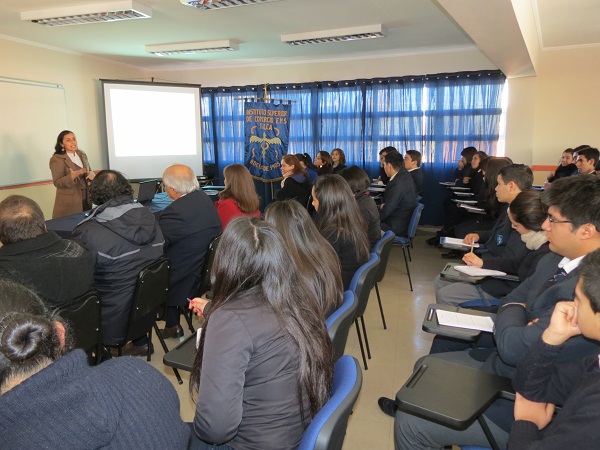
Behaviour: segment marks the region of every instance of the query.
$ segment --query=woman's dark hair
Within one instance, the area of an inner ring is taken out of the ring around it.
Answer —
[[[250,214],[255,212],[259,207],[259,198],[256,192],[252,177],[248,169],[244,166],[240,164],[232,164],[225,167],[223,174],[227,181],[227,185],[223,191],[218,195],[220,199],[232,198],[243,213]]]
[[[64,154],[65,150],[62,144],[62,142],[64,138],[67,134],[73,133],[74,134],[72,131],[68,130],[64,130],[59,133],[56,142],[54,149],[55,147],[55,154]]]
[[[475,154],[477,151],[476,147],[471,146],[464,148],[461,152],[461,156],[464,156],[469,164],[471,163],[472,158]]]
[[[502,168],[512,164],[512,159],[505,157],[490,157],[485,159],[485,178],[483,198],[484,206],[489,215],[494,219],[498,217],[502,209],[500,204],[497,199],[495,189],[497,185],[497,180],[498,174]]]
[[[336,240],[341,238],[352,243],[356,251],[358,260],[366,261],[369,256],[369,243],[367,233],[367,228],[348,183],[338,174],[329,174],[318,177],[314,185],[314,193],[319,203],[316,225],[323,236],[331,236]]]
[[[575,150],[571,148],[567,148],[561,153],[568,153],[572,155],[575,151]]]
[[[96,205],[101,205],[119,196],[127,196],[132,199],[133,193],[131,186],[125,177],[120,172],[112,170],[101,170],[92,181],[89,190],[91,201]]]
[[[303,394],[307,395],[310,406],[310,419],[328,401],[331,392],[333,376],[332,348],[316,296],[312,295],[313,291],[304,279],[298,278],[294,262],[285,245],[282,245],[283,238],[273,225],[257,218],[239,217],[231,221],[223,234],[217,249],[211,273],[213,296],[212,305],[205,317],[204,327],[190,378],[190,391],[192,395],[198,392],[200,381],[205,337],[210,327],[210,317],[223,306],[239,300],[239,295],[249,291],[271,308],[283,329],[298,346],[299,351],[297,379],[297,393],[299,404],[303,405]],[[301,405],[301,412],[303,419],[307,418]]]
[[[0,393],[6,383],[12,379],[27,378],[61,356],[68,348],[62,343],[54,323],[57,319],[34,292],[24,286],[8,280],[0,280]]]
[[[547,209],[541,200],[541,191],[531,190],[532,189],[520,192],[511,203],[509,207],[510,213],[514,220],[529,230],[536,231],[542,231],[542,225],[547,217]]]
[[[313,163],[311,156],[307,153],[303,153],[301,154],[295,154],[296,158],[301,162],[303,162],[306,167],[315,170],[316,168]]]
[[[318,175],[320,175],[332,173],[333,169],[333,161],[330,154],[326,151],[322,150],[317,153],[320,157],[323,163],[323,165],[317,168]]]
[[[324,319],[341,305],[343,289],[339,259],[335,251],[320,233],[314,224],[306,209],[298,201],[286,200],[271,203],[265,210],[265,220],[275,226],[282,236],[290,254],[296,263],[298,275],[306,279],[306,283],[314,291],[313,295],[318,298],[321,311]]]
[[[282,161],[284,161],[289,165],[294,167],[293,172],[294,176],[296,174],[303,174],[308,180],[308,174],[304,168],[301,165],[298,159],[293,155],[287,155],[283,156]]]
[[[336,148],[332,150],[331,154],[335,153],[333,152],[338,152],[340,156],[340,158],[339,165],[345,165],[346,163],[346,159],[345,154],[343,150],[339,148]]]
[[[361,168],[355,165],[348,167],[341,171],[340,174],[345,180],[348,184],[355,197],[356,196],[367,191],[371,183],[368,174]]]

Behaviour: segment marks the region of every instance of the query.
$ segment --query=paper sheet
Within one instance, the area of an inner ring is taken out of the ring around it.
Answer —
[[[462,239],[456,238],[447,237],[443,237],[439,240],[441,244],[446,244],[455,246],[459,247],[463,247],[466,249],[470,249],[472,245],[464,243]],[[475,248],[478,248],[480,244],[476,243],[472,246]]]
[[[463,265],[455,265],[454,268],[456,270],[467,275],[476,277],[495,276],[506,276],[507,274],[501,271],[479,268],[471,266]]]
[[[471,329],[489,332],[493,332],[494,323],[491,317],[460,313],[440,310],[436,310],[438,322],[441,325],[449,326],[466,329]]]

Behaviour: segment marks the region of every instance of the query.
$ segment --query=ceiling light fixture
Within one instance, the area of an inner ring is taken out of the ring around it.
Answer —
[[[75,25],[91,23],[116,21],[120,20],[150,18],[152,17],[152,8],[132,0],[126,0],[107,3],[96,3],[73,6],[21,12],[21,20],[43,25],[48,26],[54,26]]]
[[[179,0],[184,5],[194,7],[204,11],[204,10],[208,10],[221,9],[231,7],[251,5],[271,2],[280,0]]]
[[[144,50],[148,53],[151,53],[158,56],[163,56],[180,55],[200,53],[230,51],[234,51],[239,49],[238,45],[234,44],[229,40],[218,40],[216,41],[192,42],[154,45],[146,45]]]
[[[317,31],[304,33],[298,33],[281,35],[281,42],[296,46],[301,45],[326,43],[378,38],[384,37],[381,24],[372,25],[338,29]]]

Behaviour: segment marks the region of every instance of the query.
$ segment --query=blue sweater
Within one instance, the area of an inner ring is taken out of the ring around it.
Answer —
[[[190,429],[180,418],[178,396],[170,382],[155,369],[143,361],[130,357],[123,357],[110,360],[95,367],[88,367],[85,353],[81,350],[76,350],[64,356],[0,396],[0,449],[97,449],[101,448],[120,449],[187,449]]]

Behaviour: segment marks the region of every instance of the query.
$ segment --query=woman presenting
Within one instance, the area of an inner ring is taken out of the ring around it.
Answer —
[[[87,181],[94,179],[94,174],[90,168],[87,156],[84,152],[78,149],[77,141],[73,132],[65,129],[58,135],[54,154],[51,158],[49,164],[52,175],[53,183],[57,189],[52,219],[84,211],[91,208],[87,193]]]

